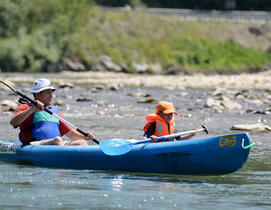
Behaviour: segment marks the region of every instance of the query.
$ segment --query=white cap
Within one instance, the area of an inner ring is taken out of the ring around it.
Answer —
[[[55,89],[51,84],[51,82],[47,79],[38,79],[34,81],[31,93],[37,93],[47,89],[50,89],[54,91]]]

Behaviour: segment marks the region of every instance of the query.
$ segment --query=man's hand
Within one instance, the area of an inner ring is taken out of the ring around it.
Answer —
[[[85,136],[85,140],[93,140],[95,137],[93,133],[92,135],[92,133],[88,131],[86,132],[87,136]]]
[[[31,107],[31,110],[34,112],[39,111],[43,111],[44,109],[44,104],[38,100],[36,100],[37,105],[34,105],[34,103]]]

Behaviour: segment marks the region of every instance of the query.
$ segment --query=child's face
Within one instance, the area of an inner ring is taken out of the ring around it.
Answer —
[[[160,111],[160,115],[167,123],[171,123],[169,122],[171,121],[173,117],[173,113],[165,114],[161,112]]]

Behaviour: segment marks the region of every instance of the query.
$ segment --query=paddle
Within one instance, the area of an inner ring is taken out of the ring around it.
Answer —
[[[128,140],[124,139],[117,139],[107,140],[101,141],[99,145],[102,151],[106,154],[112,156],[122,155],[127,153],[132,149],[134,145],[148,143],[157,141],[161,141],[167,139],[185,135],[203,131],[207,134],[208,134],[208,131],[206,127],[202,125],[201,124],[202,128],[188,131],[178,133],[164,136],[158,137],[157,140],[149,139],[140,141],[132,142]]]
[[[45,111],[51,115],[52,115],[63,122],[79,132],[80,133],[85,136],[87,136],[87,133],[86,133],[80,129],[78,128],[74,125],[66,120],[62,118],[58,115],[49,110],[50,109],[44,108],[44,112]],[[35,105],[37,105],[37,102],[30,98],[14,88],[13,87],[2,80],[0,80],[0,82],[7,86],[9,88],[15,93],[28,101]],[[95,139],[92,140],[97,144],[99,144],[99,141]]]

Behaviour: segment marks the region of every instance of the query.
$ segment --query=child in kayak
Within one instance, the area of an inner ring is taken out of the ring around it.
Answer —
[[[151,138],[155,140],[157,139],[157,137],[173,134],[175,133],[174,130],[175,123],[174,122],[174,114],[177,115],[175,111],[174,106],[170,103],[166,101],[162,101],[160,102],[159,102],[156,108],[156,112],[145,116],[145,118],[147,122],[144,127],[144,134],[147,138]],[[186,140],[191,138],[196,134],[190,134],[185,136],[174,138],[177,140]],[[173,139],[167,139],[170,140],[175,140]]]

